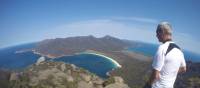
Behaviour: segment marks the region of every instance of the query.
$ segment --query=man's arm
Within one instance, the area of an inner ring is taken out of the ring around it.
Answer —
[[[151,76],[149,80],[149,84],[152,85],[154,81],[159,79],[160,77],[160,71],[153,69],[152,72]]]
[[[186,72],[186,67],[184,66],[185,67],[180,67],[178,73],[182,73]]]

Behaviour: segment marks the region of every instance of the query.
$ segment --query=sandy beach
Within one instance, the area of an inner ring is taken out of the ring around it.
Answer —
[[[90,54],[95,55],[106,58],[107,59],[114,63],[117,67],[121,68],[122,67],[118,62],[113,59],[109,57],[98,53],[92,52],[84,52],[79,54]]]

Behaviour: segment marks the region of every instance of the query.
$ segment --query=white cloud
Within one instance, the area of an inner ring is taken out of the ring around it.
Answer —
[[[48,33],[50,33],[54,34],[54,36],[59,37],[76,36],[85,35],[94,35],[98,37],[101,37],[105,35],[111,35],[117,37],[126,39],[139,40],[146,40],[150,42],[152,42],[152,40],[151,39],[156,38],[155,37],[154,28],[152,27],[145,27],[142,25],[143,26],[133,24],[131,25],[127,25],[127,24],[120,21],[118,21],[107,19],[102,19],[98,20],[90,20],[84,21],[74,22],[59,26],[60,27],[54,28],[57,30],[53,30],[50,32],[48,30]],[[150,39],[149,39],[147,38],[152,38]],[[154,40],[153,40],[154,42],[156,41]]]
[[[74,22],[63,25],[60,26],[55,28],[55,30],[52,30],[51,33],[58,33],[54,35],[56,35],[56,37],[76,36],[85,35],[94,35],[98,37],[101,37],[105,35],[110,35],[117,36],[123,34],[124,31],[121,29],[125,27],[124,24],[119,23],[111,20],[103,19],[101,20],[92,20],[84,21]]]
[[[120,20],[125,20],[134,21],[148,23],[157,24],[159,21],[155,19],[150,18],[138,17],[113,17],[113,19]]]

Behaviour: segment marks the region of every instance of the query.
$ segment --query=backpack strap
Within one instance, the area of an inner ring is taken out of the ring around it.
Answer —
[[[176,48],[180,50],[181,50],[180,47],[173,43],[170,43],[167,50],[165,54],[165,56],[174,48]]]

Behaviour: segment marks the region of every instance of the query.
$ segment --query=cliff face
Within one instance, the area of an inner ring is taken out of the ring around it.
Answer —
[[[100,78],[94,74],[91,73],[81,68],[79,68],[72,64],[66,64],[62,62],[49,62],[45,61],[36,65],[36,64],[33,65],[21,72],[16,72],[11,74],[10,79],[10,87],[13,88],[56,88],[129,88],[128,85],[124,84],[123,79],[120,77],[111,77],[105,80]]]

